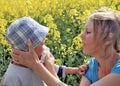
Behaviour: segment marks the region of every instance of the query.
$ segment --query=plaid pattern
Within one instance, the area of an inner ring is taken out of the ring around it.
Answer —
[[[41,25],[37,22],[31,18],[29,17],[25,17],[21,18],[12,23],[8,28],[6,34],[5,38],[6,38],[8,42],[12,45],[12,49],[13,48],[24,51],[28,51],[28,47],[26,42],[27,42],[28,39],[30,39],[34,48],[38,46],[45,38],[48,32],[49,31],[47,27]]]

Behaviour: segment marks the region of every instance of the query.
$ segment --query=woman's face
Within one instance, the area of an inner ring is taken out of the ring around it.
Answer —
[[[99,48],[100,44],[99,37],[101,37],[96,34],[96,37],[94,34],[94,30],[93,21],[89,19],[85,25],[85,30],[81,35],[81,37],[83,41],[83,52],[86,54],[92,55],[96,54],[96,51],[97,53],[100,49],[99,50],[100,46]]]

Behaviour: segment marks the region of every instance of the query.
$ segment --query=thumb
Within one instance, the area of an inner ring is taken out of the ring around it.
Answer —
[[[32,53],[34,49],[33,49],[31,40],[29,38],[27,41],[28,48],[30,53]]]

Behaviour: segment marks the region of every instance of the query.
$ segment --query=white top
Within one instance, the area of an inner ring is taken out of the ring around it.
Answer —
[[[27,68],[12,64],[13,63],[10,63],[7,70],[4,75],[1,81],[1,82],[0,86],[47,86],[43,80],[36,74],[31,70],[32,69]],[[57,74],[59,70],[59,68],[61,66],[58,65],[55,65],[54,67]],[[62,65],[63,70],[62,73],[63,73],[62,77],[65,77],[65,68],[67,67],[63,66]]]
[[[43,80],[36,74],[31,70],[31,69],[19,66],[15,65],[10,63],[6,72],[4,76],[3,77],[2,81],[1,82],[2,86],[46,86],[43,84],[45,84]]]

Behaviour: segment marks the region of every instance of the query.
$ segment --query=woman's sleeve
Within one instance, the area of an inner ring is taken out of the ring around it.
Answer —
[[[116,63],[112,69],[111,73],[115,73],[120,74],[120,58]]]
[[[87,64],[88,64],[88,69],[85,75],[85,77],[89,80],[91,84],[97,81],[98,79],[98,64],[95,58],[91,58]]]
[[[87,62],[88,66],[88,69],[85,75],[85,77],[91,82],[89,83],[93,82],[91,80],[92,75],[91,77],[91,65],[92,63],[90,58],[90,61]]]

